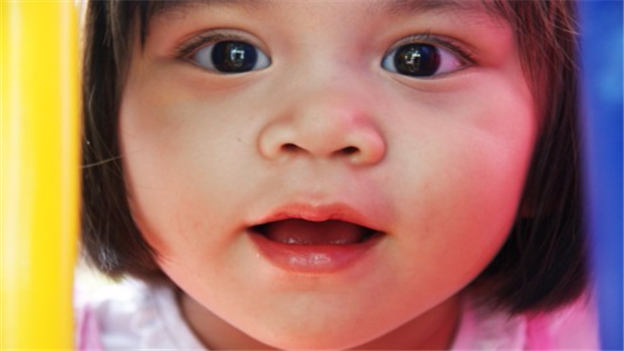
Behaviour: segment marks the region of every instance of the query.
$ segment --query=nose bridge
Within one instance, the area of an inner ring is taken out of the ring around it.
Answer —
[[[288,90],[279,101],[280,106],[276,108],[276,113],[262,132],[260,138],[260,150],[264,157],[272,159],[282,156],[303,156],[318,159],[339,159],[358,164],[374,164],[380,161],[385,154],[386,144],[372,109],[369,95],[355,76],[344,71],[340,75],[338,65],[329,65],[312,72],[310,67],[297,77]]]
[[[315,129],[326,129],[326,131],[333,131],[347,128],[350,124],[362,119],[372,119],[372,111],[366,109],[361,94],[359,94],[352,88],[345,87],[343,82],[337,81],[340,77],[335,77],[332,83],[332,78],[315,85],[310,79],[306,87],[301,87],[302,94],[287,102],[289,104],[287,112],[296,123]]]

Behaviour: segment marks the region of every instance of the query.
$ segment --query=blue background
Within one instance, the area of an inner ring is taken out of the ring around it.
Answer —
[[[583,131],[586,195],[589,214],[589,229],[592,236],[592,249],[601,334],[601,342],[603,350],[623,350],[623,281],[623,203],[623,144],[622,140],[623,122],[623,39],[623,3],[619,0],[586,0],[579,2],[582,35],[580,55],[582,66],[582,86],[584,112],[581,127]]]

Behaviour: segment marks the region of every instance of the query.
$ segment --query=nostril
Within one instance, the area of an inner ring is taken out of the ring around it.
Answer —
[[[359,152],[359,149],[356,147],[351,146],[342,149],[338,151],[340,153],[347,156],[355,154]]]
[[[360,152],[359,148],[353,146],[349,146],[335,151],[335,152],[332,153],[335,155],[340,155],[349,156],[354,155]],[[297,145],[293,143],[286,143],[281,146],[281,150],[284,152],[289,153],[296,153],[303,150],[306,150]]]
[[[281,148],[285,151],[290,153],[298,151],[301,148],[296,145],[291,143],[283,144]]]

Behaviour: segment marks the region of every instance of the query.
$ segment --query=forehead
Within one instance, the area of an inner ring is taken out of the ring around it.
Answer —
[[[356,6],[362,6],[365,13],[372,15],[380,13],[402,16],[406,16],[431,12],[482,13],[499,16],[501,15],[492,4],[495,0],[157,0],[150,3],[151,14],[155,16],[162,16],[179,11],[191,10],[198,7],[225,7],[251,11],[266,10],[264,11],[279,10],[287,4],[298,3],[304,5],[312,5],[316,3],[329,3],[333,2],[350,3]]]

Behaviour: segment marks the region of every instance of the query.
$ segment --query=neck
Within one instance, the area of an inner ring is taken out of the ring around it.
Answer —
[[[460,319],[460,297],[456,295],[421,315],[411,320],[405,324],[377,339],[356,348],[358,350],[446,350],[451,347]]]
[[[455,296],[392,331],[376,339],[352,349],[354,350],[446,350],[451,346],[460,319],[460,296]],[[275,348],[262,343],[239,330],[206,309],[188,295],[181,293],[180,302],[183,315],[198,338],[207,347],[213,350],[275,350]]]

